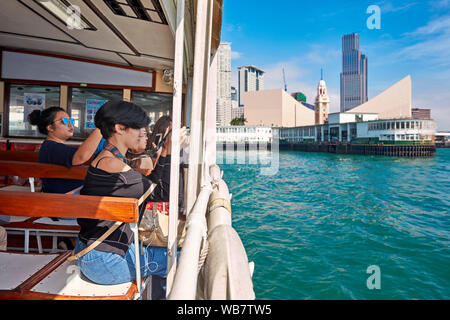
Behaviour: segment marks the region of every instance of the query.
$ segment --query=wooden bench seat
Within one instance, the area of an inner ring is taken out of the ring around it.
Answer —
[[[139,268],[137,268],[137,277],[139,285],[133,282],[112,286],[106,286],[95,284],[84,278],[75,262],[66,261],[72,252],[66,252],[59,255],[45,255],[5,252],[0,257],[0,270],[5,270],[4,277],[7,273],[14,274],[15,281],[0,289],[0,299],[134,299],[141,297],[142,289],[147,285],[147,281],[141,281]],[[8,191],[0,191],[0,214],[9,213],[16,216],[29,216],[34,218],[49,217],[85,218],[119,221],[129,223],[134,233],[134,244],[138,247],[137,227],[138,217],[138,200],[130,198],[90,196],[71,194],[54,194]],[[32,269],[16,273],[12,266],[20,264],[26,259]],[[138,249],[136,259],[139,266]],[[9,259],[3,259],[7,254]]]
[[[93,283],[84,277],[80,272],[76,262],[70,262],[66,260],[70,252],[58,254],[29,254],[0,252],[0,257],[2,272],[0,275],[0,299],[11,300],[84,300],[88,299],[105,300],[133,300],[138,292],[136,284],[132,282],[116,285],[100,285]]]

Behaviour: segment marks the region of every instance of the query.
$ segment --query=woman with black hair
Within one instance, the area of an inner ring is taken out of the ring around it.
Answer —
[[[73,136],[74,128],[74,120],[69,117],[65,110],[59,107],[52,107],[42,110],[34,110],[29,116],[29,122],[33,125],[37,125],[38,129],[40,133],[46,135],[46,139],[42,144],[40,148],[38,162],[61,165],[71,168],[72,166],[81,165],[90,159],[101,139],[101,134],[99,129],[95,129],[91,135],[77,148],[65,145],[66,141]],[[83,184],[83,180],[63,179],[42,179],[43,185],[42,191],[49,193],[66,193],[74,189],[79,187]]]
[[[112,101],[103,105],[98,111],[95,117],[95,123],[108,143],[105,147],[92,162],[87,174],[84,185],[80,192],[83,195],[112,196],[133,198],[140,199],[154,182],[152,177],[157,176],[167,181],[170,170],[165,170],[160,166],[156,166],[151,175],[147,177],[130,167],[125,156],[129,149],[135,150],[147,137],[145,128],[149,125],[150,120],[145,111],[135,104],[124,101]],[[82,272],[87,278],[96,283],[107,285],[124,283],[135,280],[136,271],[135,250],[140,250],[141,272],[141,276],[158,275],[165,275],[167,263],[167,249],[160,247],[135,248],[133,242],[133,235],[128,223],[122,224],[97,246],[91,245],[115,224],[111,221],[92,219],[77,219],[81,228],[75,251],[75,257]],[[156,202],[161,201],[159,197],[163,185],[159,184],[140,207],[140,218],[148,201]],[[167,154],[168,145],[164,145],[161,157]]]

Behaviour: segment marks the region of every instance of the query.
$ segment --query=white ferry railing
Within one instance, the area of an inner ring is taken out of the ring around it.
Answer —
[[[179,259],[179,263],[168,299],[175,300],[192,300],[196,299],[196,295],[198,274],[198,267],[202,242],[206,241],[207,231],[207,227],[205,213],[206,213],[209,197],[212,191],[211,185],[206,185],[202,188],[198,197],[190,214],[188,215],[186,223],[186,235],[180,255]]]
[[[186,225],[186,236],[180,256],[179,263],[171,291],[167,299],[174,300],[213,299],[226,300],[254,300],[255,296],[252,281],[253,263],[249,263],[245,249],[238,234],[232,227],[230,196],[227,185],[222,179],[219,167],[215,165],[210,167],[211,185],[203,186],[192,211],[188,218]],[[201,270],[199,263],[205,250],[206,245],[207,255]],[[199,278],[203,279],[199,286]]]

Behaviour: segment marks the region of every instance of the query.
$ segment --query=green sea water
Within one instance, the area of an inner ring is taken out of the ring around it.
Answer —
[[[279,151],[278,173],[274,175],[261,175],[261,167],[267,164],[251,164],[258,158],[268,157],[267,153],[218,152],[218,162],[232,195],[233,227],[237,230],[246,249],[249,260],[255,263],[253,281],[256,299],[450,299],[450,149],[438,149],[436,157],[423,159]],[[379,266],[379,289],[368,289],[367,281],[373,274],[367,272],[368,266]]]

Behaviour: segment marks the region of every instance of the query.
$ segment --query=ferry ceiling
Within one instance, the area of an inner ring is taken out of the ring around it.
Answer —
[[[43,52],[89,59],[127,66],[145,68],[157,71],[174,68],[175,36],[177,8],[176,10],[176,0],[2,0],[0,6],[0,48],[7,48]],[[195,27],[197,0],[185,0],[184,62],[184,82],[191,75],[194,62]],[[214,55],[219,45],[222,20],[222,0],[212,0],[213,5],[212,14],[211,54]],[[82,29],[71,28],[68,19],[75,22]],[[79,7],[79,14],[73,9]]]

